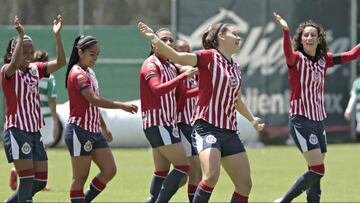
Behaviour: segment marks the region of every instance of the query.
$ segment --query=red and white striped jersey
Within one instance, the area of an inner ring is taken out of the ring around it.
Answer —
[[[82,128],[87,131],[96,133],[100,132],[100,112],[98,107],[94,106],[89,102],[86,99],[81,93],[82,90],[86,88],[91,88],[93,92],[97,95],[99,95],[99,91],[98,82],[95,74],[91,68],[84,70],[78,65],[74,65],[70,71],[67,81],[67,91],[69,99],[70,107],[70,113],[68,123],[72,123]]]
[[[202,119],[219,128],[231,130],[237,130],[236,114],[235,110],[242,79],[241,76],[241,70],[240,65],[232,60],[230,61],[218,51],[214,48],[209,50],[202,50],[195,52],[198,56],[198,72],[199,94],[198,101],[195,108],[195,113],[193,119],[193,123],[198,119]]]
[[[28,68],[24,71],[17,69],[15,73],[10,78],[6,78],[5,72],[5,68],[8,64],[4,65],[1,70],[2,87],[5,100],[5,116],[4,129],[7,129],[11,127],[14,127],[27,132],[37,132],[44,124],[44,120],[41,113],[40,107],[39,84],[39,80],[44,77],[47,77],[48,75],[46,71],[47,67],[47,63],[30,63]]]
[[[293,52],[291,45],[290,34],[288,30],[283,30],[283,47],[284,53],[288,67],[288,78],[290,85],[290,115],[301,115],[311,120],[318,121],[325,120],[326,116],[324,101],[324,85],[326,77],[326,70],[334,65],[346,63],[356,59],[360,56],[360,44],[357,45],[349,51],[335,54],[329,52],[328,51],[324,57],[314,60],[299,51]]]
[[[178,123],[184,123],[190,125],[191,125],[191,119],[194,113],[194,110],[196,102],[198,98],[197,96],[195,97],[191,97],[187,98],[181,97],[180,99],[184,99],[186,101],[180,101],[177,98],[177,102],[183,103],[184,104],[180,107],[178,106],[179,107],[178,112]],[[194,75],[194,76],[183,81],[184,86],[189,89],[192,89],[198,87],[198,84],[196,80],[196,75]]]
[[[326,118],[326,114],[324,104],[324,87],[326,75],[326,69],[332,66],[332,55],[328,54],[323,58],[322,58],[317,61],[313,61],[303,54],[298,51],[294,53],[297,57],[297,62],[294,67],[289,67],[288,72],[288,76],[290,87],[290,115],[301,115],[311,120],[317,121],[321,121]]]
[[[177,122],[176,100],[175,95],[176,86],[181,83],[181,81],[187,78],[180,75],[178,76],[175,66],[166,60],[161,60],[154,55],[152,55],[146,59],[142,65],[139,76],[140,84],[140,88],[141,108],[142,114],[143,128],[146,129],[153,126],[158,126],[158,125],[171,127],[175,127]]]

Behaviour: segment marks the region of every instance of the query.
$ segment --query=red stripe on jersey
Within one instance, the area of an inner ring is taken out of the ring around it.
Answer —
[[[17,69],[15,73],[9,78],[5,78],[5,68],[8,64],[4,65],[1,70],[2,86],[6,104],[5,111],[5,118],[4,129],[7,129],[11,127],[15,127],[27,132],[36,132],[44,125],[44,121],[42,115],[40,111],[39,80],[43,77],[47,76],[45,63],[31,63],[28,68],[24,71]]]
[[[290,115],[301,115],[311,120],[320,121],[324,120],[326,118],[326,114],[324,106],[324,88],[326,73],[326,69],[330,63],[330,59],[331,55],[326,55],[328,56],[317,61],[312,61],[300,52],[297,52],[298,59],[295,67],[289,68],[288,75],[290,86]]]
[[[202,50],[197,52],[199,59],[199,99],[195,109],[195,114],[193,118],[193,123],[198,119],[202,119],[220,128],[232,130],[237,130],[237,126],[235,109],[239,91],[241,84],[241,72],[240,65],[235,62],[229,61],[220,53],[216,50],[212,49],[213,50]]]
[[[152,77],[160,77],[160,83],[163,84],[173,80],[177,77],[177,72],[175,66],[167,61],[161,61],[155,56],[153,55],[146,59],[141,68],[139,77],[140,81],[140,88],[141,106],[142,112],[143,128],[145,129],[150,127],[159,125],[175,127],[177,119],[176,110],[176,103],[175,92],[176,88],[174,88],[159,97],[152,90],[148,85],[148,80]]]
[[[194,110],[197,99],[197,95],[196,97],[190,97],[185,99],[184,104],[184,105],[178,109],[178,123],[184,123],[190,125],[191,125],[191,119],[194,113]],[[186,88],[190,89],[198,87],[196,80],[196,76],[190,77],[183,81],[183,85],[184,84]]]
[[[96,133],[100,131],[100,112],[98,107],[94,106],[87,101],[85,97],[81,93],[81,89],[90,87],[95,94],[99,95],[99,91],[98,82],[95,74],[90,67],[86,71],[77,65],[74,65],[70,71],[68,79],[68,85],[67,90],[69,98],[70,108],[70,115],[67,123],[72,123],[82,128],[87,131]]]

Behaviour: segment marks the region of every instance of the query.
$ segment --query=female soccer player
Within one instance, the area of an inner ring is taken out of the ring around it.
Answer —
[[[326,76],[326,70],[334,65],[346,63],[358,58],[360,54],[360,43],[348,52],[337,54],[333,54],[328,51],[324,30],[321,26],[310,20],[300,24],[297,29],[293,39],[295,52],[292,50],[288,25],[280,15],[273,13],[276,23],[282,28],[283,34],[283,47],[288,67],[288,76],[291,94],[290,97],[290,111],[289,124],[290,132],[298,148],[303,155],[307,163],[309,170],[301,176],[284,196],[276,201],[281,202],[290,202],[306,190],[308,202],[319,202],[321,193],[320,186],[320,181],[323,176],[325,171],[324,162],[324,156],[327,150],[326,141],[326,136],[323,121],[326,117],[324,106],[324,84]]]
[[[141,22],[137,25],[143,35],[153,43],[158,51],[174,62],[183,65],[187,65],[198,67],[199,87],[199,92],[198,101],[195,108],[195,122],[193,132],[202,169],[202,179],[198,186],[194,197],[193,202],[208,202],[211,195],[212,191],[216,184],[220,173],[220,166],[221,164],[230,177],[234,184],[235,188],[231,201],[236,202],[247,202],[251,187],[250,167],[245,149],[237,133],[236,110],[251,122],[257,130],[262,130],[264,126],[258,118],[254,118],[242,100],[240,95],[241,77],[240,65],[230,57],[239,50],[240,38],[237,34],[235,28],[230,25],[222,23],[210,26],[208,30],[203,34],[202,40],[204,49],[193,53],[177,52],[161,40],[154,33],[148,26]]]
[[[21,202],[32,201],[32,196],[46,186],[48,173],[47,160],[47,156],[39,129],[45,124],[40,109],[39,80],[44,77],[48,77],[52,73],[56,71],[66,64],[65,52],[63,47],[60,33],[62,26],[63,17],[59,15],[55,18],[53,27],[56,43],[57,59],[46,63],[31,63],[34,51],[32,39],[26,35],[23,27],[20,23],[18,18],[15,16],[15,27],[19,35],[16,39],[11,39],[8,44],[4,58],[4,64],[1,70],[2,87],[6,105],[4,129],[3,138],[6,155],[9,162],[13,162],[20,180],[18,190],[9,197],[7,202]]]
[[[181,91],[176,92],[178,119],[178,126],[182,141],[186,154],[188,158],[190,167],[188,173],[188,194],[189,202],[192,202],[197,186],[201,179],[201,171],[200,164],[197,152],[195,146],[192,141],[191,135],[192,129],[191,119],[194,113],[194,110],[197,99],[197,97],[192,97],[186,98]],[[191,49],[189,43],[184,40],[177,40],[175,43],[174,49],[179,52],[186,52],[190,53]],[[192,77],[188,77],[186,80],[182,81],[186,88],[191,89],[198,87],[197,78],[197,74]],[[177,71],[181,73],[191,66],[183,66],[176,64]]]
[[[140,92],[143,127],[145,135],[152,147],[152,151],[155,168],[150,190],[150,198],[147,202],[168,202],[173,195],[177,191],[180,182],[187,174],[189,167],[186,156],[177,127],[177,119],[176,100],[175,93],[177,88],[182,85],[181,82],[194,74],[195,69],[191,68],[178,76],[175,66],[167,60],[167,57],[160,53],[157,48],[152,46],[150,56],[146,59],[141,68],[139,76],[140,84]],[[156,31],[157,38],[169,46],[173,47],[173,35],[170,30],[163,28]],[[174,169],[168,174],[170,167],[170,163],[174,165]]]
[[[73,172],[73,178],[70,191],[70,196],[71,202],[90,202],[103,190],[108,182],[113,178],[116,173],[116,167],[112,153],[107,142],[111,142],[113,138],[111,133],[102,117],[98,107],[114,109],[120,109],[132,113],[136,113],[138,108],[132,104],[126,104],[116,101],[112,101],[99,97],[99,91],[98,82],[92,68],[95,64],[100,52],[100,48],[98,40],[94,37],[90,36],[80,36],[75,39],[66,75],[66,84],[70,107],[70,113],[68,122],[65,133],[65,141],[70,153],[71,157]],[[93,178],[89,188],[84,196],[83,189],[84,185],[88,177],[91,164],[93,160],[100,170],[99,174]]]

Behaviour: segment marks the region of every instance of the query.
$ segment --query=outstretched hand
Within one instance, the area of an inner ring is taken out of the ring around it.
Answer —
[[[19,35],[23,37],[25,33],[23,26],[21,25],[17,16],[15,16],[14,20],[15,28],[19,34]]]
[[[273,12],[274,19],[277,24],[284,30],[288,31],[289,29],[287,22],[279,15],[275,12]]]
[[[155,35],[154,31],[144,23],[143,22],[139,22],[137,26],[140,31],[146,38],[150,40],[154,39]]]
[[[136,105],[132,104],[124,104],[124,107],[122,108],[123,110],[133,114],[137,113],[138,109],[138,107]]]
[[[59,34],[62,27],[63,19],[64,18],[60,15],[59,15],[54,19],[53,24],[54,24],[53,27],[53,31],[55,35],[58,35]]]

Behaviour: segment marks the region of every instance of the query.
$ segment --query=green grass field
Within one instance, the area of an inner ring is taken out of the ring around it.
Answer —
[[[303,158],[294,146],[272,146],[259,149],[248,149],[248,153],[251,164],[252,172],[253,186],[249,201],[252,202],[270,202],[284,194],[292,184],[307,168]],[[114,154],[118,168],[118,172],[114,179],[108,184],[104,192],[94,200],[98,202],[143,202],[147,199],[150,182],[153,169],[152,164],[151,152],[147,149],[113,149]],[[329,145],[325,163],[326,169],[325,176],[322,182],[322,202],[360,202],[360,194],[359,190],[360,176],[360,144],[344,144],[340,145]],[[49,180],[48,185],[52,190],[49,192],[40,192],[35,196],[34,201],[39,202],[62,202],[69,201],[69,189],[72,173],[70,162],[70,157],[66,149],[48,149],[49,163]],[[216,187],[210,200],[212,202],[229,202],[233,191],[233,186],[225,172],[223,171]],[[13,164],[7,164],[5,154],[1,147],[0,160],[0,201],[5,200],[12,192],[8,186],[9,177],[9,171]],[[173,202],[187,202],[186,187],[182,187],[172,199]],[[89,181],[98,171],[97,167],[93,164]],[[294,200],[297,202],[305,202],[305,196],[303,195]]]

